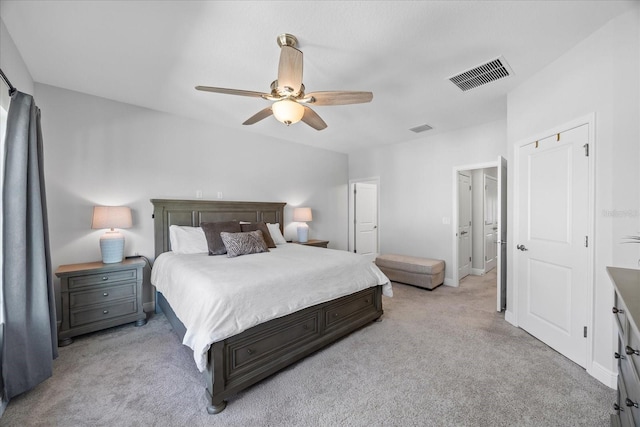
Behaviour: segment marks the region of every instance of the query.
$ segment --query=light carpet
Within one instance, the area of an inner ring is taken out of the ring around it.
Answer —
[[[581,368],[523,331],[508,324],[495,309],[495,275],[463,279],[460,288],[442,286],[432,291],[394,283],[394,298],[383,298],[383,321],[371,324],[229,399],[227,408],[218,415],[207,415],[204,378],[197,370],[190,350],[182,346],[163,315],[154,315],[143,328],[127,325],[76,338],[71,346],[60,348],[60,356],[54,363],[54,376],[32,390],[13,399],[0,420],[2,426],[412,426],[607,426],[616,392],[598,382]]]

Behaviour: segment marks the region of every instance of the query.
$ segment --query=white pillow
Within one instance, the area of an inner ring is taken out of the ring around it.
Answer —
[[[187,254],[208,253],[208,244],[204,232],[201,227],[171,225],[169,229],[171,249],[174,253]]]
[[[279,227],[279,223],[271,224],[272,223],[267,223],[268,230],[273,240],[276,245],[283,244],[287,243],[281,232]]]

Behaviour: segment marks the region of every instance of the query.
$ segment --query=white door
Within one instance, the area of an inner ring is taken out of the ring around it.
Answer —
[[[505,158],[499,156],[498,160],[497,175],[497,183],[498,187],[497,196],[497,238],[496,245],[497,249],[496,253],[497,257],[496,261],[497,275],[497,311],[501,311],[506,309],[506,299],[507,293],[506,289],[507,277],[507,181],[507,163]]]
[[[470,274],[471,270],[471,263],[472,245],[471,234],[472,204],[471,177],[465,172],[458,172],[458,195],[459,199],[458,208],[458,269],[459,273],[458,278],[459,280]]]
[[[587,246],[588,224],[588,193],[589,171],[584,145],[588,143],[588,125],[583,125],[542,140],[520,147],[517,154],[518,178],[517,230],[516,243],[518,248],[515,252],[517,266],[518,306],[518,322],[521,327],[562,354],[582,366],[586,366],[587,341],[584,336],[587,323],[587,295],[589,258]]]
[[[485,274],[496,267],[497,259],[497,245],[496,247],[498,226],[497,225],[497,181],[495,177],[483,173],[484,183],[484,268]]]
[[[378,221],[377,214],[378,210],[377,193],[377,185],[369,183],[355,183],[354,188],[354,220],[355,224],[354,247],[354,252],[370,257],[372,261],[376,258],[378,250]]]

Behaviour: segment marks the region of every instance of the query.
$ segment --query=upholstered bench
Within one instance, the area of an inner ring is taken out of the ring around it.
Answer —
[[[376,258],[375,263],[386,276],[392,281],[404,283],[432,290],[443,283],[444,277],[445,262],[441,260],[424,258],[393,254],[383,254]]]

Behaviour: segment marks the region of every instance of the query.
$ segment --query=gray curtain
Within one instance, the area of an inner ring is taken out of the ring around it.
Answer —
[[[52,375],[53,359],[57,357],[57,334],[54,291],[50,259],[42,150],[42,138],[40,122],[40,112],[31,96],[17,91],[13,96],[9,107],[5,143],[5,164],[3,194],[3,259],[2,296],[5,323],[0,339],[0,358],[2,399],[6,401],[32,388]]]

